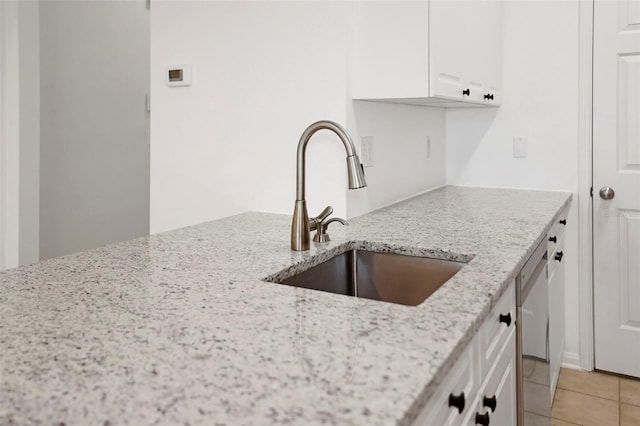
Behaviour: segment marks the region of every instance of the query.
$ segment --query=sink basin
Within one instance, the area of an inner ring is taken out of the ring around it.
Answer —
[[[324,262],[288,278],[275,281],[281,284],[394,303],[414,306],[421,303],[432,294],[461,269],[466,263],[431,258],[353,249],[338,255]]]

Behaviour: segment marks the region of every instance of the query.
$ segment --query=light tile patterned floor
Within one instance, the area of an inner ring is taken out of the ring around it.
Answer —
[[[552,409],[552,426],[640,426],[640,380],[626,378],[615,375],[597,372],[581,372],[562,368]]]

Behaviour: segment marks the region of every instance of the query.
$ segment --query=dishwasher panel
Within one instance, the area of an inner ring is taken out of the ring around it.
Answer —
[[[549,354],[549,319],[546,240],[541,242],[524,266],[516,280],[516,303],[517,317],[516,321],[518,420],[518,426],[528,426],[550,424],[551,404]]]

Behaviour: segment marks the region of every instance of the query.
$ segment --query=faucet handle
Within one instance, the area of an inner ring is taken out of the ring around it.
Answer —
[[[319,224],[321,223],[328,217],[333,213],[333,209],[331,206],[327,206],[318,216],[309,219],[310,230],[313,231],[317,229],[318,229]]]
[[[326,242],[331,241],[327,231],[329,224],[334,222],[338,222],[345,226],[348,226],[348,223],[345,219],[337,218],[332,218],[327,221],[322,221],[318,223],[317,231],[313,238],[313,242]]]

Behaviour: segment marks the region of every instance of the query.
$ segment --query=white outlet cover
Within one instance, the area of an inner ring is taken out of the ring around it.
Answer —
[[[360,159],[362,163],[363,167],[373,167],[374,163],[374,147],[373,136],[366,136],[361,138],[361,152]]]
[[[513,142],[513,158],[528,158],[528,138],[525,136],[520,136],[518,137],[514,137]]]

